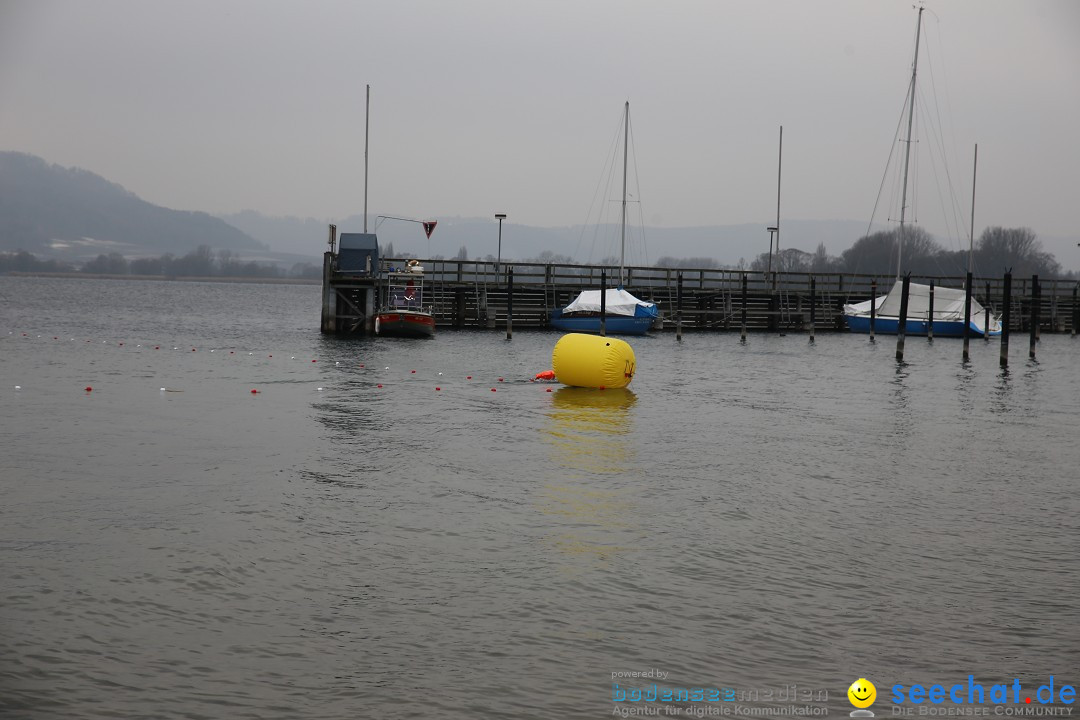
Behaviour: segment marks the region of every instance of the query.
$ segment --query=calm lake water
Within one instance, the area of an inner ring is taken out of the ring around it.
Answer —
[[[847,687],[862,676],[878,685],[877,716],[890,715],[892,686],[951,684],[1020,682],[1026,697],[1054,676],[1055,690],[1080,683],[1080,502],[1080,339],[1044,335],[1036,364],[1027,360],[1027,337],[1014,337],[1010,371],[998,369],[998,342],[972,341],[972,363],[960,364],[960,341],[908,339],[906,365],[894,362],[894,339],[846,335],[761,335],[715,334],[632,338],[639,370],[628,392],[578,390],[528,381],[549,363],[557,332],[441,332],[431,341],[328,338],[318,333],[319,287],[19,278],[0,279],[0,717],[23,718],[601,718],[633,705],[612,700],[629,688],[731,688],[743,702],[640,702],[632,707],[688,716],[765,713],[793,705],[838,718],[849,715]],[[614,673],[663,672],[661,679]]]

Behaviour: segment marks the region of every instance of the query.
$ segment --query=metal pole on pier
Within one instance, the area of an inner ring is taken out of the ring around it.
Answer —
[[[816,278],[811,275],[810,282],[810,314],[809,341],[812,345],[815,340],[816,308],[815,309],[816,295]]]
[[[677,276],[676,312],[676,340],[681,342],[682,338],[682,305],[683,283],[683,275],[682,271],[678,271]]]
[[[365,122],[365,139],[364,162],[364,219],[363,223],[364,233],[367,234],[368,230],[368,152],[369,130],[370,89],[369,83],[366,87]]]
[[[963,354],[962,356],[963,362],[968,362],[970,358],[969,353],[969,343],[972,287],[972,274],[969,270],[966,275],[965,288],[965,299],[964,322],[962,333],[963,341]]]
[[[601,270],[601,282],[600,329],[600,336],[606,336],[606,270]]]
[[[498,278],[501,262],[501,238],[502,222],[507,216],[503,213],[499,213],[494,216],[498,221],[498,236],[497,257],[495,266],[496,278],[496,282],[498,282]]]
[[[507,303],[506,336],[506,340],[512,340],[513,297],[514,275],[514,269],[511,265],[508,270]]]
[[[906,327],[908,306],[910,285],[910,273],[904,275],[902,285],[901,302],[897,330],[897,336],[896,357],[897,361],[903,361],[906,332]]]
[[[927,331],[928,335],[928,342],[933,342],[933,329],[934,307],[934,284],[932,279],[929,284],[929,296],[928,319]]]
[[[746,326],[747,308],[747,300],[748,286],[747,275],[744,273],[742,277],[741,313],[741,341],[745,343],[747,330]]]
[[[1000,367],[1005,368],[1008,366],[1008,357],[1009,335],[1011,292],[1012,276],[1011,270],[1006,272],[1004,278],[1002,304],[1003,302],[1002,319],[1002,326],[1000,346],[1000,357],[999,361]]]
[[[1032,275],[1032,292],[1030,318],[1029,359],[1036,359],[1036,344],[1038,340],[1038,330],[1040,315],[1041,288],[1039,282],[1038,275]]]

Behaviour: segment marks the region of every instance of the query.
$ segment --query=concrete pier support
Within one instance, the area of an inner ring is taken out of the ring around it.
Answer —
[[[337,332],[336,321],[337,308],[336,303],[336,291],[330,283],[334,253],[327,251],[324,256],[322,294],[321,333],[333,333]]]

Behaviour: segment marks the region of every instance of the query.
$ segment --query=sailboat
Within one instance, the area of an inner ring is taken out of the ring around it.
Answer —
[[[873,300],[844,306],[844,313],[849,329],[856,333],[870,333],[872,301],[875,305],[874,331],[883,334],[898,334],[903,280],[897,280],[887,294]],[[933,287],[933,333],[935,337],[963,337],[965,306],[965,290],[941,287]],[[910,283],[905,329],[905,335],[928,335],[930,328],[930,285]],[[968,330],[970,336],[985,336],[986,310],[973,296],[970,302]],[[998,317],[990,316],[989,336],[1001,335],[1001,325]]]
[[[897,250],[897,277],[891,289],[884,295],[863,302],[845,305],[843,311],[849,329],[856,333],[868,333],[873,331],[885,334],[897,334],[900,328],[900,314],[903,283],[900,274],[905,229],[908,183],[916,91],[916,82],[923,8],[919,6],[914,56],[908,102],[907,134]],[[909,335],[928,335],[931,329],[935,336],[960,337],[964,335],[965,305],[966,291],[909,282],[909,294],[904,334]],[[986,328],[986,309],[972,297],[970,301],[968,333],[977,336],[992,336],[1001,334],[1000,320],[992,316]]]
[[[554,328],[569,332],[597,333],[608,332],[613,334],[644,335],[652,326],[658,316],[658,307],[653,303],[641,300],[624,289],[627,200],[627,181],[629,126],[629,101],[625,103],[624,127],[623,180],[619,282],[617,287],[582,291],[574,301],[564,307],[551,310],[550,323]]]

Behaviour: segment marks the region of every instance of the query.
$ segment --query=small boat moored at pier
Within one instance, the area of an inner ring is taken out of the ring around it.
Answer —
[[[845,305],[843,311],[849,330],[858,333],[870,332],[871,312],[871,303],[874,303],[874,332],[885,334],[897,334],[903,281],[896,281],[887,294],[864,302]],[[965,307],[965,291],[952,288],[934,287],[933,334],[940,337],[963,337]],[[905,329],[905,335],[928,335],[931,317],[930,312],[930,285],[910,283]],[[970,312],[969,333],[976,336],[995,336],[1001,334],[1001,323],[997,317],[990,315],[990,328],[986,328],[986,309],[972,297]]]
[[[435,323],[431,306],[424,306],[423,287],[423,268],[410,260],[412,264],[403,271],[394,271],[387,273],[384,302],[375,315],[374,324],[375,334],[379,336],[410,337],[433,337],[435,330]]]
[[[652,327],[658,316],[658,307],[653,303],[640,300],[620,287],[603,290],[589,290],[581,292],[575,300],[563,308],[551,311],[550,323],[553,328],[569,332],[599,333],[601,329],[601,310],[603,309],[605,332],[614,334],[643,335]]]

